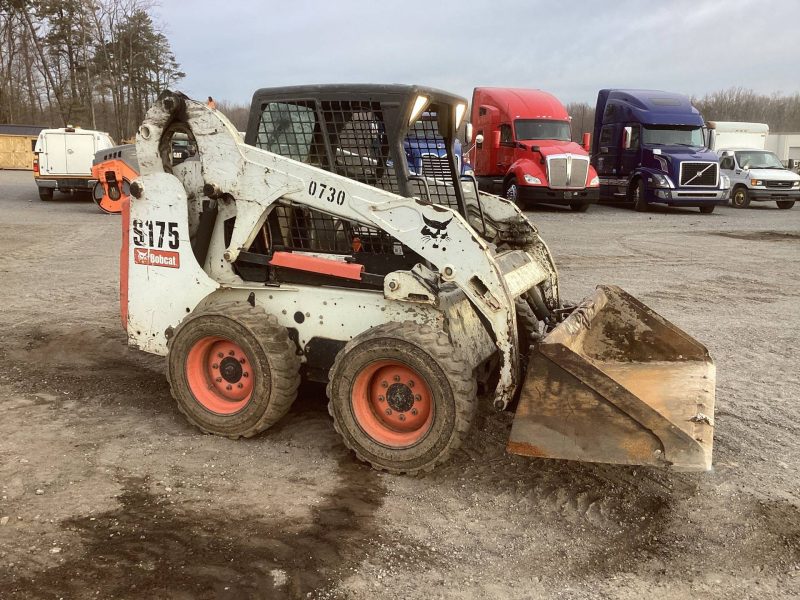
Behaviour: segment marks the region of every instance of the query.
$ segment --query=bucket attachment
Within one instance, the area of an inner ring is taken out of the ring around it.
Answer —
[[[715,365],[704,346],[617,286],[600,286],[533,349],[508,444],[508,452],[523,455],[596,462],[669,467],[685,471],[701,471],[711,469],[715,391]]]

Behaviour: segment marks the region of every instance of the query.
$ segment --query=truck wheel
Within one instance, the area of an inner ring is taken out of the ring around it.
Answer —
[[[53,188],[43,188],[38,188],[38,192],[40,200],[45,201],[49,201],[53,199],[53,195],[54,191]]]
[[[791,209],[793,206],[795,202],[793,201],[776,201],[778,208],[783,209]]]
[[[515,177],[511,177],[506,183],[503,195],[507,200],[509,200],[515,204],[520,208],[522,208],[522,204],[519,197],[519,188],[518,183]]]
[[[590,204],[586,203],[581,203],[575,202],[570,204],[570,207],[572,211],[581,213],[586,212],[589,208]]]
[[[341,435],[345,445],[354,452],[359,459],[369,463],[375,468],[397,474],[429,471],[447,459],[466,437],[473,421],[476,407],[476,380],[473,367],[461,358],[446,334],[411,322],[393,322],[374,327],[351,340],[338,354],[331,369],[328,387],[329,409],[336,431]]]
[[[168,344],[168,378],[172,393],[180,410],[190,422],[205,432],[232,438],[251,437],[273,425],[288,411],[297,394],[300,361],[285,328],[280,325],[274,316],[266,314],[263,309],[240,303],[225,303],[190,316],[179,325]]]
[[[715,209],[715,205],[703,205],[705,206],[700,206],[699,209],[700,213],[705,214],[709,214],[713,213]]]
[[[647,212],[649,209],[649,205],[645,198],[644,180],[640,177],[636,181],[631,187],[629,191],[629,196],[634,208],[638,212]]]
[[[733,191],[731,198],[731,202],[733,207],[738,208],[747,208],[750,203],[749,193],[747,188],[743,186],[737,186]]]

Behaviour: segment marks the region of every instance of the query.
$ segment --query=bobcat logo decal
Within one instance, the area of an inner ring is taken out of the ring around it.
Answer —
[[[452,217],[446,221],[437,221],[422,215],[423,220],[425,224],[420,232],[424,239],[423,248],[428,242],[432,242],[432,248],[439,248],[442,243],[450,239],[446,229],[454,217]],[[442,251],[447,249],[442,245]]]

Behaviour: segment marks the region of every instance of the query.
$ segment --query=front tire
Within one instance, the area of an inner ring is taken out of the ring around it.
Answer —
[[[748,189],[743,186],[737,186],[733,191],[731,197],[731,203],[734,208],[746,208],[750,205],[750,201]]]
[[[794,206],[795,202],[796,201],[776,201],[776,203],[779,209],[790,209]]]
[[[45,188],[41,187],[37,189],[40,200],[45,201],[52,201],[54,192],[53,188]]]
[[[506,199],[512,202],[521,209],[524,207],[520,199],[519,186],[516,177],[511,177],[506,183],[503,195]]]
[[[477,385],[473,366],[463,360],[445,333],[408,322],[393,322],[374,327],[354,338],[339,353],[331,369],[328,388],[329,411],[345,445],[361,460],[369,463],[375,468],[397,474],[429,471],[449,458],[467,436],[475,414]]]
[[[705,214],[709,214],[713,213],[715,209],[715,205],[706,205],[704,206],[700,206],[699,209],[700,213]]]
[[[251,437],[273,425],[286,414],[298,393],[300,360],[285,328],[279,325],[277,319],[260,308],[240,303],[225,303],[190,316],[179,325],[168,344],[168,380],[179,409],[189,421],[204,432],[231,438]]]
[[[629,191],[630,199],[633,204],[634,210],[638,212],[648,212],[650,207],[645,198],[645,186],[644,181],[640,176],[636,181]]]
[[[590,204],[586,203],[579,203],[575,202],[570,204],[571,211],[582,213],[586,212],[589,208]]]

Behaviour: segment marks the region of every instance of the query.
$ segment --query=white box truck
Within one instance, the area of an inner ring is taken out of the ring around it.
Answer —
[[[92,164],[96,152],[114,146],[114,141],[108,133],[72,127],[45,129],[41,131],[34,145],[34,162],[33,166],[34,178],[42,200],[52,200],[54,189],[66,193],[80,191],[91,192],[95,182],[92,178]]]
[[[800,175],[784,167],[777,155],[765,149],[769,128],[767,124],[760,123],[708,121],[710,148],[720,156],[720,171],[731,179],[731,204],[736,208],[746,208],[753,201],[775,201],[780,209],[790,209],[800,197]]]

